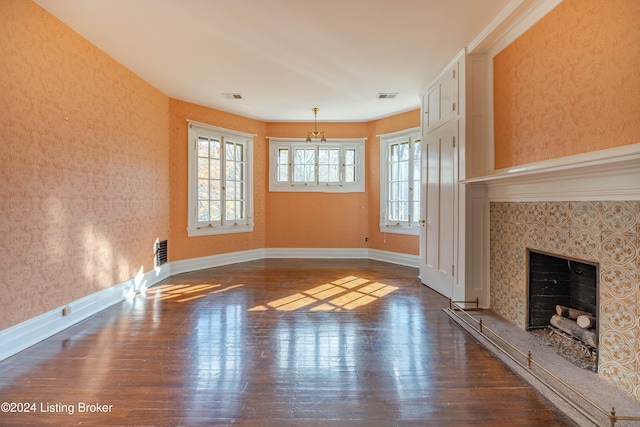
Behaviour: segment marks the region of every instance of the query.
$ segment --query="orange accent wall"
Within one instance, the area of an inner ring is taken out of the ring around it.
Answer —
[[[370,214],[367,197],[369,183],[367,179],[364,193],[297,193],[269,192],[267,198],[267,232],[266,247],[271,248],[366,248],[365,238],[367,234]],[[328,138],[367,138],[369,126],[365,123],[319,123],[318,129],[325,132]],[[267,123],[267,133],[269,137],[304,138],[309,130],[313,129],[314,123]],[[365,141],[365,152],[369,152],[368,145],[370,141]],[[269,178],[265,175],[265,181]]]
[[[495,152],[495,165],[496,169],[640,142],[640,0],[565,0],[494,58]]]
[[[369,186],[368,203],[371,208],[369,216],[369,247],[373,249],[417,255],[419,254],[419,236],[414,236],[380,232],[380,140],[377,135],[386,134],[420,126],[420,110],[418,109],[371,122],[368,144],[368,182]]]
[[[169,236],[169,177],[168,98],[118,63],[31,1],[19,0],[1,0],[0,6],[0,188],[0,331],[154,268],[154,242]]]
[[[265,247],[266,181],[268,162],[265,134],[265,123],[226,112],[173,99],[169,100],[170,115],[170,163],[171,235],[170,244],[172,261],[201,257]],[[187,237],[188,182],[187,119],[256,135],[253,148],[254,158],[254,232],[226,234],[211,236]]]

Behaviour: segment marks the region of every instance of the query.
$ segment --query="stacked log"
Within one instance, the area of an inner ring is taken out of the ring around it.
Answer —
[[[552,316],[551,321],[551,325],[579,339],[588,345],[592,347],[596,347],[596,333],[594,329],[586,329],[581,327],[577,325],[576,321],[568,318],[562,317],[556,314]]]
[[[581,310],[560,305],[556,305],[556,311],[557,315],[574,320],[577,320],[578,317],[582,315],[590,315],[592,314]]]
[[[596,324],[596,318],[593,316],[589,314],[590,315],[581,315],[577,317],[576,322],[580,327],[586,329],[590,329],[595,328]]]

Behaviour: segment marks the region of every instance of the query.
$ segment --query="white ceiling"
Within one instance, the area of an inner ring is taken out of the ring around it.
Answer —
[[[275,0],[34,0],[41,6],[167,96],[265,121],[313,121],[312,107],[319,106],[318,121],[369,121],[419,107],[419,98],[426,86],[453,57],[473,40],[509,4],[509,0]],[[377,100],[378,93],[398,93],[395,99]],[[240,93],[243,100],[225,99],[223,93]]]

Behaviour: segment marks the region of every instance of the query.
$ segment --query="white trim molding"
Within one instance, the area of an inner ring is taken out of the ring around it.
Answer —
[[[484,183],[488,188],[488,197],[490,201],[553,201],[640,200],[640,143],[558,158],[495,171],[494,173],[481,177],[466,180],[465,183]]]

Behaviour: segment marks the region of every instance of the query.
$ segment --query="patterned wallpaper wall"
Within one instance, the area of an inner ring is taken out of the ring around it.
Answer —
[[[527,280],[527,248],[579,259],[598,262],[600,270],[599,285],[600,298],[599,375],[640,401],[640,202],[587,201],[583,202],[491,202],[490,207],[490,261],[491,308],[512,323],[522,328],[526,328]]]
[[[168,98],[140,79],[31,1],[19,0],[1,0],[0,5],[0,204],[0,330],[131,278],[154,267],[154,241],[169,237]]]
[[[565,0],[494,58],[495,152],[495,168],[499,169],[533,162],[640,142],[640,24],[640,0]]]

